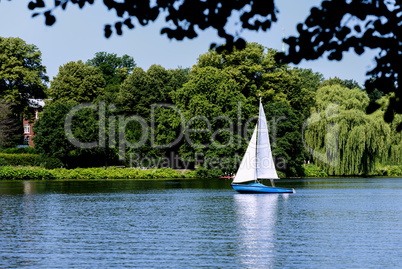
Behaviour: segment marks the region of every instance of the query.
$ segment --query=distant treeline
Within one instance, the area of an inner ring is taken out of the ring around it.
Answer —
[[[86,167],[104,167],[120,165],[143,168],[157,167],[181,169],[195,169],[207,176],[230,175],[235,173],[255,123],[258,107],[258,99],[262,99],[267,116],[276,166],[282,175],[287,177],[308,176],[310,172],[331,176],[370,175],[391,171],[390,167],[402,165],[401,133],[395,129],[402,121],[397,114],[390,123],[383,121],[385,109],[369,114],[365,113],[370,101],[386,107],[392,97],[375,90],[369,94],[353,80],[342,80],[338,78],[324,79],[323,75],[310,69],[293,68],[276,60],[277,51],[250,42],[245,49],[219,53],[212,50],[200,56],[196,64],[191,68],[166,69],[158,65],[153,65],[147,70],[137,67],[132,57],[100,52],[91,60],[65,63],[44,91],[47,102],[34,127],[36,152],[43,158],[42,163],[50,162],[67,168]]]

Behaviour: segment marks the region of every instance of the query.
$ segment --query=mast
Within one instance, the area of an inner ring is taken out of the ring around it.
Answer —
[[[258,164],[259,166],[258,157],[258,142],[260,135],[260,126],[261,114],[260,107],[262,103],[262,98],[260,93],[259,96],[259,110],[257,122],[256,128],[257,128],[256,138],[255,145],[256,150],[255,151],[255,172],[256,176],[255,179],[255,183],[257,183],[259,182],[258,177]]]

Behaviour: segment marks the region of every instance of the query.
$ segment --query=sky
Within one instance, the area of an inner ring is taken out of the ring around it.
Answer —
[[[179,41],[169,39],[164,35],[160,35],[161,20],[144,27],[139,25],[133,19],[134,29],[123,28],[123,36],[114,34],[108,39],[104,37],[103,29],[105,24],[112,24],[117,20],[114,11],[108,11],[101,1],[95,1],[94,6],[90,6],[80,9],[74,5],[70,5],[66,11],[59,10],[54,13],[58,21],[51,27],[45,25],[43,16],[31,17],[33,12],[27,8],[28,1],[15,0],[11,1],[2,0],[0,4],[0,37],[21,37],[26,43],[36,45],[42,53],[42,62],[47,68],[47,73],[51,81],[57,75],[59,67],[71,61],[86,60],[93,58],[96,52],[104,51],[110,53],[115,53],[119,56],[126,54],[133,57],[137,65],[145,70],[154,64],[158,64],[167,69],[190,67],[197,63],[197,58],[207,52],[211,43],[223,43],[214,30],[199,31],[199,36],[195,39]],[[297,34],[296,26],[305,20],[311,8],[320,4],[322,0],[277,0],[276,4],[279,10],[278,21],[266,32],[242,31],[240,35],[249,42],[256,42],[264,46],[278,50],[282,50],[282,38]],[[346,53],[341,61],[329,61],[324,57],[314,61],[302,61],[297,67],[310,69],[323,74],[325,78],[338,77],[342,79],[352,79],[362,85],[366,79],[365,73],[374,66],[373,60],[376,52],[367,51],[363,55],[359,56],[352,52]],[[233,31],[241,31],[232,25],[227,28]]]

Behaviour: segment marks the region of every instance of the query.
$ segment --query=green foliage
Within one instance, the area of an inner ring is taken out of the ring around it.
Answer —
[[[60,160],[56,158],[52,158],[42,155],[38,155],[38,156],[35,161],[35,165],[38,166],[48,169],[52,169],[59,168],[63,166],[63,164]]]
[[[136,67],[133,71],[122,84],[116,101],[119,108],[124,112],[131,115],[136,115],[148,119],[150,118],[151,106],[157,103],[171,103],[170,93],[179,88],[188,80],[188,73],[186,69],[167,70],[159,65],[152,65],[146,72],[142,68]]]
[[[310,152],[316,164],[323,168],[328,175],[370,175],[374,173],[375,169],[375,164],[384,160],[387,156],[389,145],[389,139],[391,132],[390,127],[383,121],[381,112],[370,115],[366,115],[364,112],[368,104],[368,98],[366,93],[356,88],[352,89],[343,88],[340,85],[324,86],[318,90],[316,98],[317,105],[316,112],[312,113],[306,123],[304,133],[304,141]]]
[[[8,164],[7,160],[3,157],[0,157],[0,167],[3,166],[7,166]]]
[[[73,102],[69,102],[54,102],[49,104],[45,106],[40,118],[34,125],[34,131],[36,135],[34,139],[36,149],[38,153],[43,154],[49,157],[59,158],[62,159],[69,155],[69,152],[75,148],[66,138],[64,128],[64,123],[66,115],[75,104],[77,103]]]
[[[271,139],[272,152],[276,159],[277,169],[285,173],[289,177],[299,176],[303,174],[302,165],[305,159],[305,154],[302,142],[302,139],[300,131],[300,127],[302,124],[301,119],[291,107],[287,106],[285,102],[281,101],[267,103],[265,106],[266,116],[269,121],[270,141]]]
[[[304,121],[310,114],[311,107],[315,106],[315,97],[317,90],[320,86],[324,80],[324,78],[322,74],[315,72],[309,69],[294,68],[290,70],[291,74],[291,80],[289,84],[285,87],[286,99],[289,103],[295,113],[299,114]]]
[[[119,88],[122,83],[132,71],[135,68],[136,64],[133,58],[127,55],[123,55],[122,57],[118,57],[115,53],[97,52],[94,57],[86,62],[87,65],[96,67],[100,70],[103,75],[105,82],[105,92],[103,98],[109,101],[114,101],[116,93],[119,91]]]
[[[307,165],[303,165],[303,169],[304,177],[318,177],[322,178],[323,177],[327,177],[328,175],[323,169],[318,166],[314,164],[305,164]]]
[[[402,132],[398,132],[397,130],[397,126],[402,123],[402,115],[395,115],[394,121],[390,124],[391,131],[390,142],[389,154],[388,157],[385,162],[386,164],[397,165],[402,165]],[[385,98],[382,99],[386,99],[386,96]]]
[[[96,56],[85,63],[90,66],[94,66],[100,69],[105,79],[108,84],[120,84],[134,68],[136,64],[134,60],[131,56],[125,55],[118,57],[116,53],[98,52],[94,55]]]
[[[195,174],[197,178],[218,178],[223,176],[224,175],[225,175],[224,171],[221,170],[223,169],[217,168],[213,168],[211,169],[200,166],[195,170]]]
[[[0,100],[3,99],[7,104],[11,104],[12,112],[17,115],[28,114],[29,102],[29,98],[44,98],[46,86],[45,84],[48,80],[46,73],[46,68],[42,64],[41,53],[35,45],[31,45],[19,38],[8,38],[0,37]]]
[[[37,153],[35,148],[31,147],[21,147],[19,148],[10,148],[0,149],[1,154],[2,153],[13,154],[19,154],[24,153],[31,154],[35,154]]]
[[[187,178],[196,178],[197,176],[197,174],[195,170],[188,170],[184,171],[184,177]]]
[[[381,176],[398,177],[402,176],[402,166],[400,165],[387,165],[385,166],[384,166],[377,168],[375,175]]]
[[[34,130],[37,135],[34,139],[36,148],[39,153],[45,156],[61,160],[64,165],[70,168],[79,167],[99,166],[115,164],[117,157],[115,149],[99,145],[100,120],[97,110],[97,106],[94,104],[95,109],[85,107],[74,112],[71,123],[65,123],[66,115],[78,104],[73,101],[57,101],[45,106],[40,118],[34,126]],[[67,138],[66,128],[71,131]],[[109,137],[105,137],[106,142]]]
[[[153,65],[146,71],[135,67],[134,59],[126,55],[121,57],[103,52],[99,53],[85,64],[81,61],[68,63],[62,66],[49,91],[51,98],[34,127],[36,150],[42,155],[30,163],[50,168],[65,166],[69,168],[117,165],[118,143],[124,138],[128,142],[123,146],[127,161],[130,154],[150,160],[145,166],[154,167],[166,167],[165,158],[178,155],[181,160],[191,162],[190,166],[202,165],[197,171],[189,173],[201,177],[216,177],[236,172],[241,157],[245,151],[258,109],[258,95],[261,95],[269,124],[273,153],[279,170],[286,176],[299,176],[305,173],[322,175],[320,171],[301,165],[309,158],[328,175],[374,175],[376,165],[399,165],[402,161],[402,136],[397,131],[402,119],[396,115],[390,125],[383,122],[384,109],[370,115],[364,114],[370,99],[355,81],[336,78],[323,81],[322,75],[306,69],[291,68],[287,65],[276,61],[277,52],[252,42],[242,50],[225,51],[220,54],[213,50],[201,56],[191,71],[184,69],[167,70],[159,65]],[[79,102],[92,102],[91,106],[77,111],[68,123],[65,118]],[[386,107],[395,96],[386,96],[376,101]],[[0,104],[0,126],[2,116],[8,109]],[[142,139],[145,133],[145,141],[139,147],[133,146]],[[10,160],[2,157],[2,163],[10,165]],[[103,130],[104,136],[102,142],[99,138]],[[71,136],[80,143],[72,143]],[[309,149],[310,158],[303,146]],[[106,115],[99,113],[106,108]],[[304,129],[303,138],[299,132]],[[8,128],[0,128],[0,132]]]
[[[310,100],[316,90],[316,86],[321,82],[322,76],[309,72],[296,71],[291,73],[288,66],[275,62],[276,51],[267,49],[255,43],[251,43],[243,50],[236,50],[219,54],[212,50],[200,57],[198,63],[190,72],[190,80],[178,90],[172,93],[173,102],[180,108],[183,113],[186,123],[184,130],[185,140],[179,150],[180,156],[189,161],[195,161],[199,156],[205,160],[202,166],[206,169],[221,169],[219,177],[226,173],[235,173],[240,160],[248,144],[248,131],[254,127],[254,120],[258,112],[258,94],[261,94],[268,119],[275,128],[271,136],[275,140],[273,152],[278,163],[282,162],[281,168],[289,176],[294,176],[301,173],[301,165],[304,161],[304,155],[300,133],[300,129],[309,109],[313,104]],[[201,170],[197,172],[203,177],[215,172]],[[305,108],[303,112],[296,111],[292,106]],[[217,160],[211,167],[210,160]],[[304,88],[302,96],[298,93]]]
[[[11,104],[6,103],[6,101],[0,99],[0,149],[5,148],[12,147],[16,145],[21,141],[22,135],[21,124],[20,119],[17,115],[12,112],[11,108]]]
[[[28,166],[24,167],[18,167],[4,166],[0,165],[0,180],[29,180],[52,179],[128,179],[164,179],[187,178],[191,178],[195,177],[195,171],[188,171],[184,173],[182,171],[174,170],[170,168],[150,169],[144,170],[137,168],[119,168],[115,167],[101,168],[85,168],[67,169],[63,168],[47,169],[40,167],[32,167]]]
[[[4,166],[0,166],[0,180],[37,180],[54,179],[54,176],[50,171],[43,168],[35,167],[16,167]]]
[[[197,72],[197,68],[213,67],[230,75],[233,80],[241,87],[241,92],[247,99],[251,97],[251,101],[256,101],[259,94],[269,99],[284,97],[283,93],[288,85],[290,78],[287,65],[279,63],[275,60],[276,51],[272,49],[268,49],[256,43],[248,43],[245,48],[241,50],[225,51],[221,53],[211,50],[207,53],[199,57],[197,65],[191,70]]]
[[[116,100],[118,109],[127,117],[135,116],[141,121],[133,121],[127,124],[125,132],[128,141],[132,143],[136,143],[141,140],[142,136],[146,133],[150,139],[140,145],[136,148],[131,148],[127,150],[128,155],[137,153],[140,157],[159,158],[166,156],[170,156],[169,152],[175,152],[177,147],[176,143],[169,148],[162,149],[155,145],[168,144],[175,140],[180,134],[180,117],[173,107],[165,104],[172,104],[171,94],[182,86],[188,79],[188,70],[184,69],[167,70],[158,65],[152,65],[146,72],[140,68],[135,68],[121,86]]]
[[[99,69],[93,66],[89,66],[81,61],[70,62],[60,67],[58,73],[51,83],[51,86],[47,92],[50,98],[54,101],[65,101],[88,102],[95,100],[98,96],[104,93],[105,81],[101,72]]]
[[[26,153],[16,154],[0,153],[0,158],[1,158],[5,161],[6,165],[11,166],[33,166],[35,163],[38,156],[37,154],[32,154]]]
[[[185,178],[185,174],[181,173],[180,171],[174,170],[170,168],[150,169],[143,170],[139,168],[123,168],[109,167],[107,168],[87,168],[65,169],[56,169],[52,170],[53,175],[58,179],[151,179],[174,178]]]
[[[329,86],[323,86],[317,91],[316,98],[317,109],[322,110],[326,109],[330,104],[334,104],[338,105],[340,109],[349,110],[356,109],[354,110],[365,111],[369,103],[369,99],[367,93],[363,91],[358,88],[349,89],[337,84]]]
[[[335,77],[326,80],[322,82],[321,87],[327,86],[331,86],[338,85],[344,88],[353,89],[357,88],[358,89],[363,90],[359,84],[356,81],[352,80],[343,80],[337,77]]]

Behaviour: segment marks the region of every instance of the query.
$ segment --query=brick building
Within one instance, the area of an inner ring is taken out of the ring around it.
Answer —
[[[35,122],[39,117],[39,113],[42,109],[44,105],[44,101],[40,99],[30,99],[29,102],[30,102],[30,106],[33,110],[34,111],[34,115],[30,115],[34,117],[31,117],[23,118],[23,123],[24,141],[24,145],[31,146],[29,147],[34,147],[34,143],[32,139],[35,135],[33,131],[33,126]]]

